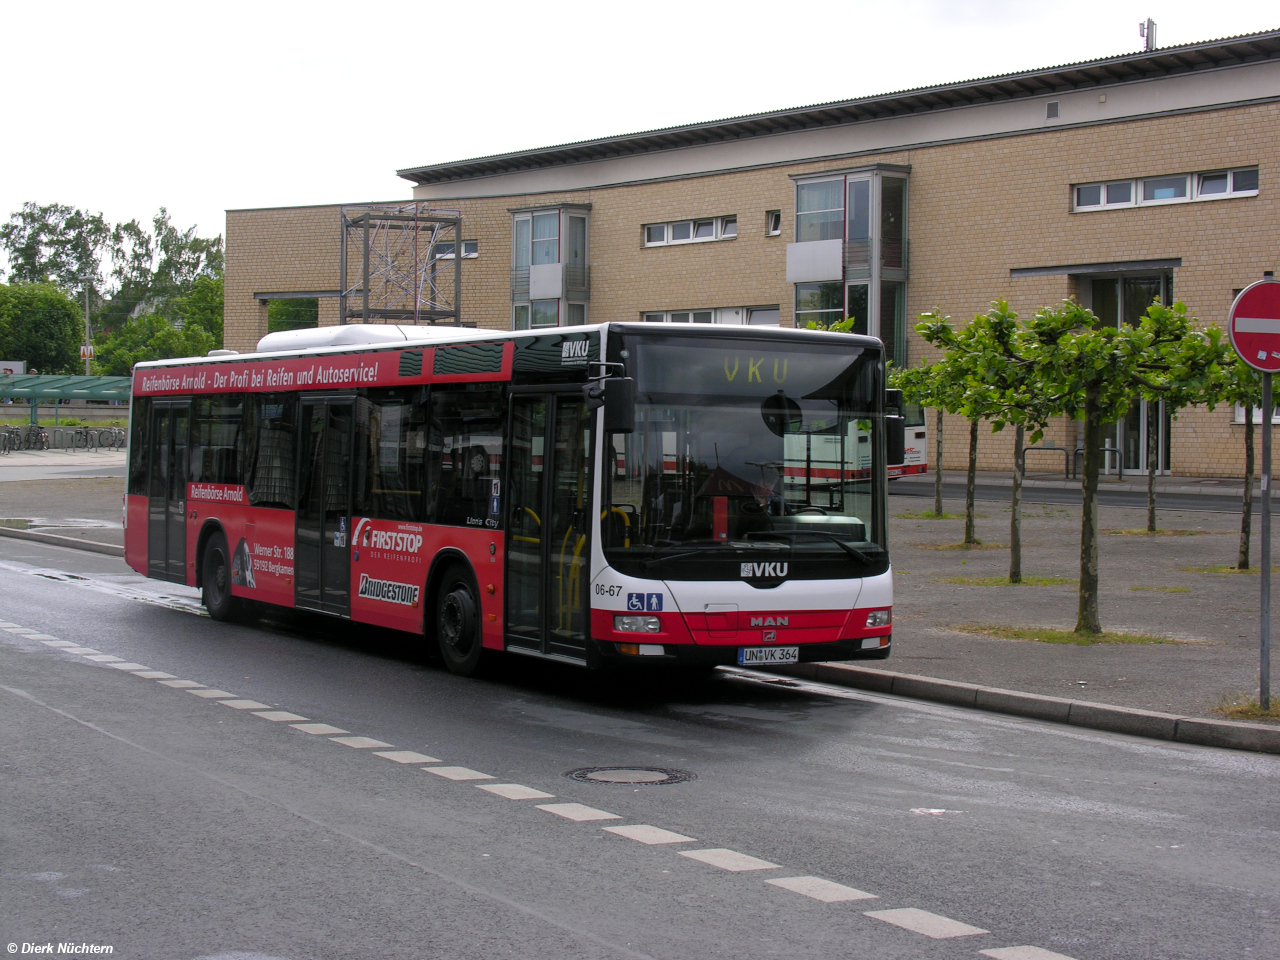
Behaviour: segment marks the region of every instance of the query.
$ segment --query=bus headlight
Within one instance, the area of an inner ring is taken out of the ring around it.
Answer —
[[[614,620],[614,630],[620,632],[645,633],[655,633],[660,632],[661,627],[659,618],[655,616],[615,615]]]
[[[869,611],[866,620],[866,627],[873,628],[886,626],[891,623],[891,610],[887,609]]]

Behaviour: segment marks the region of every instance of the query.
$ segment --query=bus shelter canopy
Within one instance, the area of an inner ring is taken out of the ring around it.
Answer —
[[[46,399],[91,400],[130,400],[132,381],[130,377],[57,375],[11,375],[0,376],[0,397],[34,400]]]

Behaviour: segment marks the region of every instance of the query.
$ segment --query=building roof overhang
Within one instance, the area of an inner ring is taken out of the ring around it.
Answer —
[[[1077,90],[1160,78],[1263,61],[1280,59],[1280,30],[1275,30],[1012,74],[713,121],[399,170],[398,175],[421,186],[589,162],[778,134],[990,103],[1052,96]]]

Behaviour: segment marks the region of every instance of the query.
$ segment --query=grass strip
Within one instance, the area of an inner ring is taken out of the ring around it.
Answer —
[[[1280,699],[1273,698],[1270,710],[1264,711],[1254,696],[1245,693],[1241,693],[1233,696],[1225,696],[1212,711],[1234,720],[1280,720]]]
[[[1077,585],[1077,580],[1071,578],[1024,576],[1019,584],[1011,583],[1007,577],[994,576],[977,577],[952,576],[948,577],[935,578],[935,582],[940,582],[973,586],[1046,586]]]
[[[965,544],[921,545],[920,548],[929,550],[940,551],[994,550],[1008,548],[1008,544],[1002,543],[985,543],[979,542],[974,544]]]
[[[1184,587],[1162,586],[1131,586],[1130,591],[1149,591],[1169,593],[1189,593],[1189,588]]]
[[[1109,535],[1130,536],[1191,536],[1208,534],[1212,531],[1184,529],[1163,529],[1152,532],[1145,529],[1104,529],[1099,532]],[[1226,534],[1232,531],[1221,531]]]
[[[998,625],[960,624],[955,627],[959,632],[1015,640],[1028,640],[1046,643],[1081,645],[1112,644],[1172,644],[1186,642],[1167,637],[1144,634],[1105,631],[1097,634],[1083,634],[1068,630],[1035,626],[1013,627]]]
[[[1205,567],[1185,566],[1179,567],[1178,569],[1185,572],[1198,573],[1223,574],[1255,574],[1259,572],[1259,568],[1251,568],[1242,570],[1235,566],[1227,566],[1209,566]]]

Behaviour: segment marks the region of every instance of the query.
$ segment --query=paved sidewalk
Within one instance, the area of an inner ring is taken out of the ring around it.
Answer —
[[[1158,496],[1165,494],[1196,494],[1221,497],[1243,497],[1244,487],[1243,478],[1205,478],[1161,475],[1156,477],[1155,489]],[[1081,483],[1079,477],[1064,479],[1062,472],[1045,472],[1039,470],[1028,473],[1024,481],[1025,487],[1080,491]],[[1146,494],[1147,476],[1127,472],[1122,479],[1115,474],[1099,476],[1099,489],[1105,490]],[[1012,487],[1012,471],[977,471],[975,481],[978,486]],[[899,478],[892,483],[890,492],[901,486],[908,486],[914,490],[923,487],[933,490],[935,478],[933,473]],[[964,484],[966,480],[966,471],[962,469],[947,469],[943,475],[945,485]],[[1260,496],[1259,481],[1255,477],[1254,486],[1255,500]]]
[[[49,450],[45,451],[15,451],[0,456],[0,482],[28,481],[101,477],[119,478],[121,486],[127,470],[127,455],[126,451],[88,450]],[[4,505],[3,495],[0,493],[0,514],[9,515]]]

